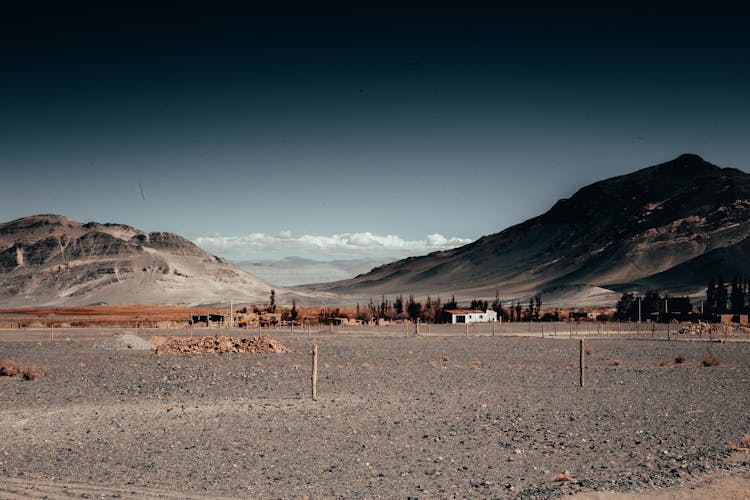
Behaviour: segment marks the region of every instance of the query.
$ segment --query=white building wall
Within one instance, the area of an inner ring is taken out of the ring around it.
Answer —
[[[461,323],[497,322],[497,313],[492,310],[488,310],[487,312],[480,313],[452,314],[451,320],[453,324],[458,323],[457,318],[459,316],[464,316],[465,320]]]

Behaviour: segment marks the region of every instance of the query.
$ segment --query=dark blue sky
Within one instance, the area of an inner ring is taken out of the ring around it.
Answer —
[[[179,232],[215,252],[232,258],[418,254],[492,233],[540,213],[585,184],[671,159],[684,152],[697,153],[713,163],[747,170],[750,166],[750,68],[747,12],[715,3],[680,8],[632,3],[619,7],[587,6],[563,7],[543,2],[517,2],[509,6],[426,2],[376,2],[372,6],[323,4],[300,6],[290,3],[278,8],[183,2],[160,7],[128,2],[108,2],[96,6],[72,5],[32,9],[6,6],[0,21],[0,164],[4,173],[0,201],[2,220],[45,212],[60,213],[81,221],[121,222],[144,229]]]

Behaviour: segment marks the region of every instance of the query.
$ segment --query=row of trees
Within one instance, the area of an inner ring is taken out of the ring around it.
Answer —
[[[737,314],[746,313],[750,311],[750,281],[747,277],[735,276],[729,284],[725,283],[720,273],[716,277],[712,277],[708,282],[706,296],[705,311],[714,314],[730,313]]]
[[[453,295],[449,301],[443,303],[439,296],[435,297],[428,296],[424,304],[415,300],[413,293],[405,300],[403,296],[399,296],[393,299],[382,296],[380,303],[375,304],[372,300],[365,306],[356,305],[356,319],[366,322],[382,320],[390,321],[397,320],[407,320],[431,323],[442,323],[450,320],[450,314],[446,311],[455,310],[461,308]],[[523,307],[519,301],[504,308],[498,292],[493,302],[480,299],[473,299],[469,304],[468,309],[485,311],[494,310],[502,321],[533,321],[544,320],[551,321],[559,319],[559,314],[548,313],[540,317],[543,296],[539,293],[532,297],[527,308]]]
[[[710,278],[707,285],[706,296],[702,311],[704,315],[729,314],[744,314],[750,312],[750,278],[735,276],[730,283],[726,283],[720,273],[719,274]],[[694,311],[689,297],[671,297],[667,295],[661,296],[657,291],[649,291],[643,296],[637,296],[632,293],[623,293],[618,302],[616,308],[615,318],[619,320],[629,320],[634,321],[647,319],[654,313],[686,314]],[[638,313],[640,304],[640,319]]]
[[[623,293],[616,305],[615,319],[622,321],[635,321],[644,320],[650,318],[653,313],[687,314],[691,312],[693,308],[689,297],[670,297],[668,294],[663,296],[655,291],[647,291],[644,296],[637,296],[632,293]]]
[[[454,296],[447,303],[442,303],[440,297],[433,298],[428,296],[424,304],[415,300],[413,293],[405,301],[402,295],[392,299],[383,296],[379,304],[375,304],[372,300],[364,307],[356,306],[356,319],[367,322],[382,320],[390,321],[397,320],[407,320],[435,323],[445,322],[447,311],[458,307]]]
[[[441,323],[451,320],[448,311],[460,308],[454,296],[443,304],[439,296],[433,298],[428,296],[424,304],[415,300],[413,293],[406,300],[400,295],[393,299],[383,296],[379,304],[375,304],[372,300],[364,307],[356,306],[355,318],[366,322],[382,320],[407,320],[434,323]],[[671,297],[667,294],[663,296],[657,291],[647,291],[642,297],[631,293],[623,293],[617,303],[614,318],[621,321],[636,321],[648,319],[655,313],[684,314],[692,313],[693,308],[689,297]],[[720,314],[725,313],[740,314],[750,312],[750,278],[735,276],[729,284],[725,283],[723,277],[719,274],[708,281],[704,309],[705,314]],[[561,319],[557,310],[541,315],[542,295],[538,293],[530,298],[528,306],[524,308],[518,300],[504,308],[497,291],[495,299],[492,303],[481,299],[473,299],[468,308],[475,310],[494,310],[502,321],[557,321]],[[344,316],[339,309],[324,309],[319,312],[319,318],[321,322],[328,318]],[[292,308],[282,310],[282,320],[298,320],[298,311],[293,300]],[[275,290],[270,290],[269,304],[264,308],[268,312],[276,312]],[[260,312],[256,306],[254,312]]]

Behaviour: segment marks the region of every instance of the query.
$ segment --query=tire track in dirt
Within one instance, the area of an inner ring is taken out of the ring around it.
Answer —
[[[167,490],[129,486],[115,486],[42,479],[28,476],[21,478],[0,477],[0,498],[10,500],[33,499],[49,499],[53,500],[75,498],[89,498],[93,497],[105,499],[109,498],[160,499],[172,500],[185,499],[204,500],[208,499],[227,500],[234,499],[239,497],[219,497],[214,494],[202,496]]]

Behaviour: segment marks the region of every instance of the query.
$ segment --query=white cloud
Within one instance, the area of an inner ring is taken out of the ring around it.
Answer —
[[[224,236],[218,235],[202,236],[195,239],[195,243],[208,251],[236,259],[272,256],[279,257],[295,255],[333,256],[337,258],[350,256],[355,257],[367,256],[378,257],[401,257],[426,254],[435,251],[448,249],[467,244],[474,241],[468,238],[448,237],[437,233],[428,235],[422,240],[407,240],[395,235],[379,235],[368,232],[335,234],[330,236],[320,235],[294,235],[288,230],[283,230],[277,235],[270,235],[262,233],[253,233],[242,236]]]

